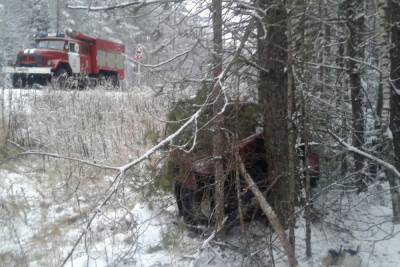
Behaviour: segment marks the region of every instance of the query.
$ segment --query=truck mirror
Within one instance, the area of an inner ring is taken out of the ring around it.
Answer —
[[[69,46],[69,51],[71,52],[75,52],[75,44],[74,43],[70,43]]]

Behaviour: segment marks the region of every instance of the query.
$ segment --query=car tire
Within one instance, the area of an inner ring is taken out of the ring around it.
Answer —
[[[65,68],[61,67],[62,68],[57,69],[54,74],[54,84],[57,88],[61,89],[65,89],[67,86],[67,82],[69,77],[69,73],[68,72]]]
[[[23,74],[13,74],[12,77],[12,84],[13,88],[25,88],[26,86],[26,76]]]
[[[201,209],[201,200],[203,195],[201,190],[197,191],[193,191],[193,190],[178,182],[175,182],[174,189],[175,196],[179,212],[179,215],[183,217],[185,223],[190,224],[208,224],[208,219],[202,214]]]
[[[109,77],[110,82],[112,86],[112,87],[117,88],[119,85],[119,81],[117,75],[118,74],[111,74]]]
[[[106,86],[107,82],[107,80],[105,74],[101,73],[98,76],[97,81],[97,85],[100,86]]]

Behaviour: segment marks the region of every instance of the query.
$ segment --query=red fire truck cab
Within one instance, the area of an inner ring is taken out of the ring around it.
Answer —
[[[79,86],[84,86],[90,84],[97,84],[109,81],[113,86],[117,86],[120,80],[124,80],[124,56],[125,46],[121,44],[91,37],[81,33],[70,30],[66,30],[66,34],[62,33],[53,34],[41,33],[36,40],[36,44],[35,48],[22,50],[18,54],[15,62],[10,66],[3,68],[3,72],[12,74],[12,79],[13,87],[20,88],[33,85],[34,83],[45,84],[51,81],[57,81],[60,86],[65,86],[66,82],[72,80],[78,82]]]

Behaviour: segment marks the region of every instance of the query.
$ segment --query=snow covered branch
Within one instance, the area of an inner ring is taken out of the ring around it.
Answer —
[[[172,58],[166,60],[160,63],[155,65],[143,64],[141,65],[148,68],[154,68],[152,69],[160,67],[173,61],[176,59],[186,55],[190,52],[192,51],[190,50],[186,50],[188,51],[185,51],[172,57]]]
[[[130,7],[143,7],[151,5],[160,4],[171,3],[175,3],[182,2],[182,0],[154,0],[152,1],[137,1],[127,2],[115,5],[107,6],[92,6],[72,5],[68,5],[66,6],[70,9],[81,9],[91,11],[108,11],[116,9],[120,9]]]
[[[399,178],[400,178],[400,173],[396,168],[396,167],[389,163],[376,157],[357,148],[347,143],[341,138],[332,132],[333,131],[328,130],[328,132],[335,140],[349,151],[360,155],[375,162],[389,170]]]
[[[63,159],[73,161],[90,166],[91,166],[104,169],[117,171],[121,171],[121,168],[102,164],[100,164],[86,160],[81,159],[72,157],[64,156],[56,154],[43,152],[37,151],[27,151],[19,154],[16,156],[25,156],[34,155],[45,156],[58,159]]]
[[[179,58],[186,55],[190,52],[191,52],[191,48],[190,50],[187,50],[168,59],[160,63],[154,65],[148,64],[144,64],[129,57],[125,55],[125,58],[135,63],[142,64],[140,65],[147,68],[151,68],[153,69],[158,68],[171,62],[178,58]]]

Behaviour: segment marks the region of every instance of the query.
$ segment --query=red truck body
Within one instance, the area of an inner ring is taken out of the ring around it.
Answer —
[[[245,166],[249,168],[249,172],[255,169],[262,172],[260,177],[264,180],[267,170],[265,149],[264,146],[264,138],[263,133],[256,133],[240,141],[238,145],[238,151]],[[175,179],[191,190],[198,190],[198,184],[197,180],[200,177],[213,177],[215,174],[215,162],[211,156],[198,159],[187,156],[185,158],[179,160],[180,168],[184,167],[185,171],[176,175]],[[319,155],[309,151],[308,158],[308,171],[314,186],[319,178]],[[224,162],[224,169],[225,173],[231,173],[235,172],[237,165],[233,162]],[[232,158],[232,155],[227,154],[227,158]]]
[[[206,223],[209,221],[209,215],[203,214],[202,203],[204,199],[209,198],[211,203],[211,210],[214,210],[213,201],[213,195],[215,192],[215,160],[210,156],[198,159],[195,154],[191,155],[183,154],[179,151],[174,151],[171,155],[174,164],[170,165],[174,179],[174,192],[180,215],[183,215],[184,221],[191,224]],[[268,184],[267,177],[268,168],[266,160],[266,152],[264,144],[264,137],[263,133],[256,133],[240,141],[236,148],[248,172],[261,191],[266,196],[271,193],[270,190],[273,184]],[[227,151],[223,158],[225,159],[223,163],[225,178],[224,188],[225,208],[225,212],[228,216],[228,221],[234,216],[238,210],[238,195],[240,195],[241,203],[246,218],[252,218],[254,210],[252,207],[251,200],[254,196],[241,176],[237,182],[235,175],[237,167],[233,159],[232,151]],[[315,187],[319,178],[320,173],[319,164],[319,157],[318,153],[308,152],[308,172],[310,176],[311,187]],[[300,154],[300,159],[304,162],[305,156]],[[303,148],[299,146],[298,150],[303,154]],[[240,188],[236,188],[239,184]]]
[[[114,85],[124,78],[124,55],[125,49],[124,45],[115,42],[94,38],[78,32],[72,31],[67,31],[67,34],[60,34],[50,35],[45,33],[39,35],[36,39],[36,47],[32,49],[25,49],[19,52],[15,64],[11,66],[3,68],[3,72],[9,73],[13,74],[13,85],[18,86],[30,85],[34,83],[44,83],[50,81],[51,77],[64,75],[78,79],[109,79]]]

